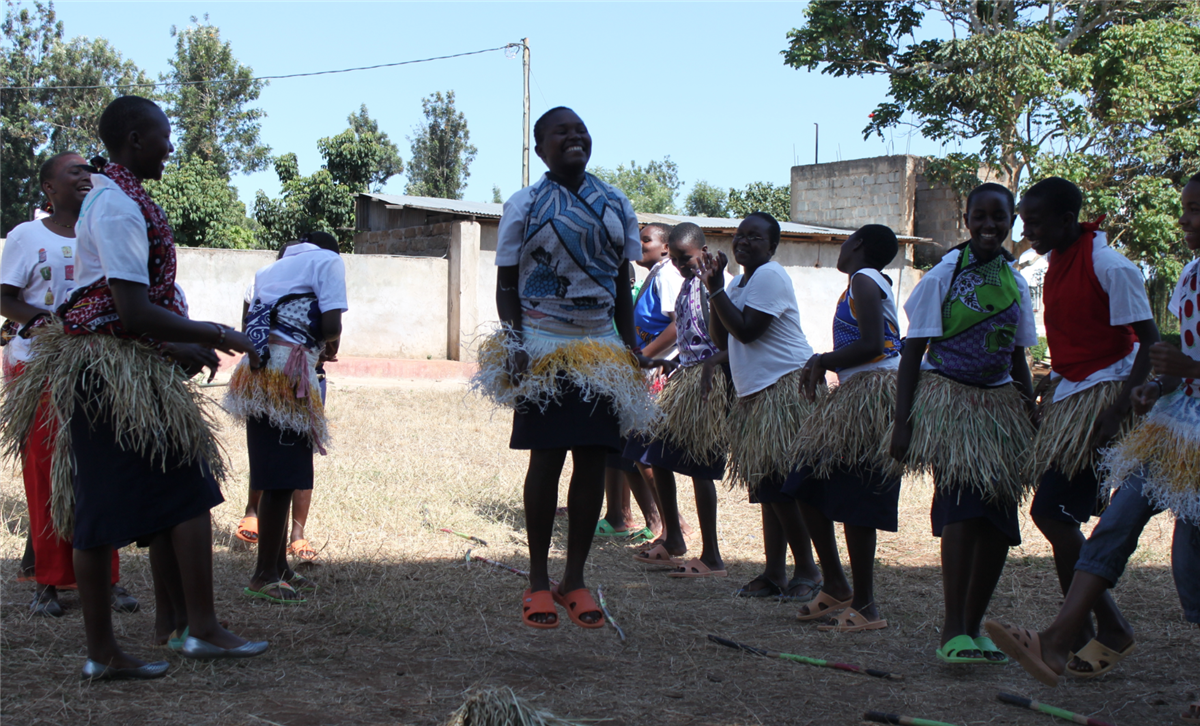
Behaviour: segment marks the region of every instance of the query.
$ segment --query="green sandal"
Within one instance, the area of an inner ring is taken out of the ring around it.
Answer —
[[[631,534],[629,530],[617,530],[605,519],[600,519],[597,524],[594,535],[597,537],[625,537]]]
[[[638,531],[630,533],[629,538],[629,545],[641,545],[653,541],[655,537],[651,529],[647,527],[645,527]]]
[[[977,651],[981,650],[972,638],[964,634],[955,637],[936,650],[937,657],[945,663],[954,664],[969,664],[976,665],[989,663],[984,657],[965,657],[957,654],[968,651]]]
[[[305,602],[304,598],[296,592],[295,588],[285,581],[281,580],[276,582],[266,584],[259,591],[246,586],[243,590],[243,594],[253,598],[266,600],[271,603],[288,605],[301,604]],[[267,594],[274,589],[283,595],[279,596]]]
[[[315,592],[318,587],[314,581],[297,572],[293,572],[291,577],[286,581],[296,590],[302,592]]]
[[[1007,665],[1009,662],[1009,657],[1001,651],[989,637],[982,635],[973,639],[977,649],[984,653],[984,659],[988,665]],[[992,653],[1000,654],[1001,658],[988,658],[987,656]]]
[[[179,634],[168,639],[167,645],[170,650],[178,652],[183,649],[184,644],[189,636],[189,627],[185,627],[182,631],[177,631]]]

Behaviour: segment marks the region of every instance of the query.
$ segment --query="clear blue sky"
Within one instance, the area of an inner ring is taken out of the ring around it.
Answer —
[[[791,69],[781,63],[788,30],[802,23],[803,3],[553,3],[163,2],[58,2],[55,6],[68,34],[107,38],[121,53],[154,75],[165,71],[174,47],[170,26],[187,26],[190,17],[208,14],[240,61],[261,75],[323,70],[431,57],[498,46],[528,37],[532,51],[532,118],[556,104],[574,107],[590,127],[594,140],[592,164],[610,167],[633,160],[643,163],[670,155],[686,184],[678,200],[681,205],[689,186],[699,178],[721,187],[739,187],[756,180],[787,184],[794,152],[800,163],[813,163],[814,122],[820,124],[820,157],[823,162],[895,153],[938,154],[939,146],[918,136],[863,140],[861,131],[875,105],[886,97],[885,78],[841,79]],[[320,166],[316,140],[345,130],[347,115],[364,103],[408,159],[408,136],[422,117],[420,100],[434,91],[454,90],[478,150],[464,198],[489,202],[494,183],[506,197],[520,187],[522,62],[498,52],[466,58],[331,76],[273,81],[262,93],[262,139],[276,153],[295,152],[305,175]],[[257,189],[276,195],[280,187],[272,170],[233,178],[242,199],[251,206]],[[400,176],[387,183],[386,191],[401,194],[406,180]],[[545,171],[539,160],[531,154],[531,179]]]

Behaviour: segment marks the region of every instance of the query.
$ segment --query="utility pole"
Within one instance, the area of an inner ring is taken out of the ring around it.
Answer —
[[[814,122],[815,131],[814,164],[815,165],[819,163],[819,123]]]
[[[523,71],[524,83],[523,110],[523,145],[522,188],[529,186],[530,178],[530,92],[529,84],[530,80],[530,50],[528,38],[522,38],[522,45]]]

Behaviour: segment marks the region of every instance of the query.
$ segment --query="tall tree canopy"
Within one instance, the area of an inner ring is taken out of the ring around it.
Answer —
[[[790,221],[790,187],[786,185],[777,185],[767,182],[752,182],[743,189],[729,189],[727,209],[730,215],[736,218],[743,218],[756,211],[768,212],[780,222]]]
[[[191,18],[193,25],[183,29],[172,28],[171,33],[176,39],[175,55],[169,61],[172,70],[159,78],[169,84],[164,94],[165,109],[176,130],[178,153],[185,158],[195,157],[213,163],[221,174],[256,171],[268,167],[270,148],[259,141],[260,121],[266,115],[264,110],[246,107],[258,99],[267,81],[253,80],[253,69],[236,61],[230,42],[221,40],[219,28],[209,23],[205,14],[203,24],[195,17]]]
[[[3,145],[0,154],[0,199],[0,236],[5,236],[13,226],[30,219],[34,208],[43,200],[37,178],[41,162],[57,152],[76,151],[88,158],[102,149],[95,130],[100,112],[118,94],[110,88],[65,90],[65,86],[148,84],[152,81],[131,61],[125,59],[105,39],[78,37],[66,40],[62,22],[57,19],[52,3],[34,2],[31,9],[7,0],[3,25],[3,43],[0,47],[0,82],[5,88],[0,93]],[[153,86],[135,87],[128,91],[151,96]]]
[[[260,247],[261,243],[250,226],[258,226],[246,218],[245,209],[227,175],[221,173],[213,162],[204,160],[197,156],[181,157],[177,155],[168,165],[160,181],[148,180],[144,183],[153,200],[162,207],[171,225],[176,243],[183,246],[246,249]]]
[[[712,217],[728,217],[727,202],[728,197],[727,192],[702,180],[698,180],[693,186],[691,191],[685,201],[685,211],[686,215]]]
[[[621,190],[629,199],[635,211],[645,213],[673,214],[679,211],[675,203],[676,194],[682,185],[676,163],[668,156],[661,160],[652,160],[643,167],[634,161],[627,166],[619,164],[614,171],[603,167],[594,167],[591,172],[602,180]]]
[[[421,100],[425,122],[415,128],[412,136],[408,137],[411,145],[411,153],[408,169],[409,180],[404,193],[411,195],[461,200],[469,175],[469,167],[478,151],[470,142],[470,137],[466,117],[454,107],[455,96],[452,90],[445,93],[437,92]]]
[[[325,164],[310,176],[300,176],[296,154],[290,152],[274,159],[274,168],[283,186],[282,197],[273,200],[260,190],[256,196],[254,217],[261,226],[260,238],[271,247],[310,231],[324,231],[336,235],[344,251],[352,251],[355,196],[373,187],[378,188],[403,167],[396,148],[370,117],[364,104],[357,114],[353,113],[348,117],[349,128],[340,134],[318,140],[317,145]]]
[[[1179,189],[1200,158],[1200,5],[1191,2],[1106,0],[1017,0],[1002,2],[924,0],[850,1],[814,0],[805,8],[805,24],[789,32],[785,64],[837,76],[885,75],[889,81],[889,98],[878,105],[864,131],[864,137],[912,123],[929,139],[980,150],[932,162],[933,174],[962,185],[976,182],[981,163],[1002,171],[1015,192],[1029,180],[1056,173],[1068,177],[1084,188],[1088,215],[1107,213],[1110,238],[1133,259],[1143,263],[1161,288],[1187,258],[1174,223]],[[917,40],[930,34],[929,20],[939,21],[940,37]]]

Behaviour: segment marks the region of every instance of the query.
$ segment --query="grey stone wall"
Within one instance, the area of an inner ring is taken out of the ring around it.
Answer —
[[[451,222],[442,222],[436,224],[411,226],[387,230],[358,232],[354,238],[354,249],[356,254],[380,254],[414,256],[443,257],[447,255],[450,246]]]
[[[792,167],[791,173],[791,221],[795,222],[852,229],[869,223],[886,224],[899,234],[913,235],[916,179],[918,156],[898,155]]]

